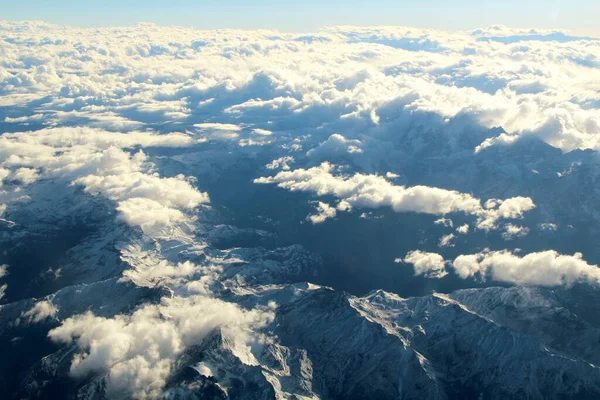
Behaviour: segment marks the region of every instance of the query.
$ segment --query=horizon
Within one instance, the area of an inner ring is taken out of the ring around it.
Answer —
[[[121,2],[110,0],[102,4],[82,4],[69,0],[47,4],[39,0],[31,0],[24,3],[0,5],[0,20],[15,22],[38,21],[57,25],[84,28],[95,28],[129,26],[145,22],[165,26],[180,26],[206,30],[223,29],[255,30],[260,29],[277,30],[283,32],[310,32],[324,27],[339,26],[408,26],[415,28],[451,31],[464,31],[492,25],[502,25],[514,29],[559,30],[581,35],[600,37],[600,28],[595,19],[600,13],[600,4],[587,0],[545,2],[537,0],[522,2],[510,1],[499,4],[462,0],[446,3],[439,0],[431,0],[423,4],[413,5],[406,2],[393,3],[388,0],[377,0],[366,5],[354,0],[345,3],[343,8],[338,0],[320,2],[308,0],[301,4],[295,3],[280,4],[273,0],[262,0],[249,5],[236,0],[230,0],[217,3],[211,1],[195,4],[188,0],[178,0],[167,4],[156,2],[150,6],[140,0]]]
[[[270,31],[288,34],[301,34],[314,33],[329,29],[345,28],[352,29],[359,29],[376,28],[380,29],[393,28],[404,28],[417,29],[425,31],[436,31],[450,33],[468,33],[480,29],[485,29],[495,27],[501,27],[513,33],[519,31],[528,31],[532,34],[542,34],[563,33],[568,35],[585,37],[588,39],[600,39],[600,31],[595,34],[566,28],[521,27],[512,26],[499,23],[488,24],[460,29],[453,29],[435,28],[401,24],[397,25],[375,24],[343,24],[323,25],[312,29],[300,30],[285,30],[277,28],[225,27],[217,27],[205,28],[200,26],[171,24],[142,20],[125,24],[89,26],[83,25],[54,23],[42,20],[6,20],[0,19],[0,23],[36,23],[64,28],[77,29],[104,29],[127,28],[134,27],[138,25],[154,25],[160,28],[176,28],[189,29],[201,31]]]

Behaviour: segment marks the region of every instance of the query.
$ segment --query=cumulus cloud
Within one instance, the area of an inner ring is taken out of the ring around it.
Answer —
[[[7,268],[8,270],[8,265],[4,264],[2,265],[0,265],[0,279],[6,276],[8,273]],[[8,286],[7,284],[3,284],[1,285],[0,286],[0,300],[5,296],[6,290]]]
[[[439,279],[447,275],[446,266],[446,262],[440,254],[425,252],[418,250],[408,252],[403,261],[408,264],[413,264],[416,276],[422,275],[429,278]],[[399,262],[403,260],[398,259],[395,261]]]
[[[504,232],[502,233],[502,237],[506,240],[510,240],[527,235],[529,232],[529,228],[524,227],[515,225],[513,224],[506,224],[504,227]]]
[[[477,227],[484,230],[488,230],[497,228],[497,221],[500,219],[518,219],[523,218],[525,212],[530,211],[536,207],[532,199],[528,197],[518,196],[504,200],[490,199],[484,203],[485,211],[477,224]]]
[[[59,309],[49,301],[45,300],[38,302],[29,310],[20,316],[25,319],[31,323],[38,323],[42,321],[47,318],[51,318],[55,316]]]
[[[159,235],[166,228],[188,220],[188,217],[178,209],[170,208],[154,200],[136,197],[119,202],[117,209],[120,213],[120,218],[128,224],[141,227],[144,232],[152,236]]]
[[[35,182],[39,178],[39,174],[37,170],[32,168],[18,168],[12,175],[13,178],[17,180],[26,185]]]
[[[580,252],[573,255],[562,255],[553,250],[531,253],[521,257],[507,250],[502,251],[487,251],[470,255],[462,255],[456,258],[452,264],[453,268],[460,277],[465,278],[472,277],[477,275],[484,279],[488,279],[522,285],[558,286],[562,285],[569,286],[577,282],[583,282],[600,283],[600,269],[595,265],[587,264]]]
[[[462,255],[455,258],[453,262],[445,261],[441,254],[424,252],[419,250],[409,252],[403,261],[414,266],[416,275],[422,275],[432,278],[439,278],[446,275],[449,267],[460,277],[464,279],[475,277],[484,280],[491,280],[520,285],[559,286],[570,286],[578,282],[586,282],[600,285],[600,268],[585,261],[582,254],[564,255],[552,250],[531,253],[520,256],[509,250],[492,251],[487,249],[479,253]],[[400,258],[395,262],[402,262]]]
[[[100,195],[117,202],[117,208],[121,213],[121,218],[128,223],[142,227],[148,233],[156,234],[166,227],[185,221],[192,221],[180,210],[190,210],[209,201],[208,194],[197,191],[182,175],[165,178],[152,171],[152,164],[141,150],[132,155],[126,148],[145,147],[177,147],[193,145],[194,141],[188,135],[176,133],[161,135],[149,132],[132,132],[125,134],[87,128],[56,128],[30,132],[6,134],[0,138],[0,161],[5,169],[13,169],[9,176],[23,184],[31,184],[41,178],[60,178],[82,186],[86,192]]]
[[[9,169],[1,168],[0,169],[0,188],[3,184],[3,182],[9,175],[10,177],[11,172]]]
[[[188,298],[164,298],[160,305],[146,305],[129,315],[118,315],[113,318],[98,317],[90,312],[66,319],[60,326],[50,331],[48,335],[55,342],[67,343],[75,342],[80,351],[72,360],[70,372],[73,377],[82,378],[91,373],[107,374],[106,395],[110,398],[134,397],[139,398],[155,398],[160,395],[172,369],[173,363],[186,347],[199,344],[210,334],[216,330],[221,330],[231,343],[233,352],[244,363],[252,365],[257,363],[249,347],[260,338],[253,332],[272,320],[272,312],[257,310],[246,311],[233,304],[216,299],[200,296],[193,296]]]
[[[397,186],[380,176],[357,173],[351,176],[336,174],[336,167],[329,163],[323,163],[319,166],[306,169],[298,169],[291,171],[281,171],[274,176],[256,178],[254,182],[260,184],[275,184],[280,187],[293,191],[314,192],[317,196],[333,195],[352,208],[376,208],[389,205],[395,212],[414,212],[438,215],[443,215],[456,212],[477,216],[477,227],[486,230],[497,228],[497,222],[501,219],[522,218],[524,213],[534,208],[534,203],[530,198],[518,197],[502,200],[493,199],[486,202],[484,208],[479,200],[468,194],[455,191],[425,186],[415,186],[411,187]]]
[[[270,163],[266,165],[267,170],[268,169],[277,169],[281,168],[283,170],[290,170],[290,168],[289,164],[294,162],[295,160],[293,156],[284,156],[274,160]]]
[[[469,231],[469,226],[468,224],[464,224],[458,227],[457,227],[455,231],[460,234],[467,234]]]
[[[332,134],[326,141],[321,143],[315,148],[308,151],[307,156],[318,161],[329,160],[349,154],[358,153],[362,153],[362,143],[356,139],[347,139],[340,134]]]
[[[328,219],[333,218],[338,214],[336,208],[331,206],[326,203],[318,202],[317,205],[317,209],[318,213],[314,215],[309,215],[307,218],[313,225],[322,223]]]
[[[452,220],[451,219],[442,217],[434,221],[434,224],[439,225],[443,225],[443,226],[452,228],[454,225]]]

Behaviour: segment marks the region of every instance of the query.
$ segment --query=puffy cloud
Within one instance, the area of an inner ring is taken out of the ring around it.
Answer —
[[[414,251],[410,251],[405,257],[403,261],[408,264],[413,264],[416,276],[422,275],[427,277],[436,279],[441,278],[447,275],[446,266],[446,262],[442,256],[436,253],[432,253],[416,250]],[[397,261],[402,261],[398,259]]]
[[[523,218],[525,212],[528,212],[536,207],[532,199],[528,197],[518,196],[506,200],[490,199],[484,204],[485,210],[477,224],[477,227],[484,230],[488,230],[497,228],[497,221],[500,219],[518,219]]]
[[[283,170],[290,170],[290,168],[289,164],[294,162],[295,161],[294,157],[290,156],[284,156],[274,160],[270,163],[266,165],[267,170],[268,169],[277,169],[281,168]]]
[[[4,264],[2,265],[0,265],[0,278],[1,278],[5,277],[8,273],[7,268],[8,270],[8,265]],[[8,286],[6,283],[1,285],[0,286],[0,300],[5,296],[6,290]]]
[[[47,318],[51,318],[55,316],[59,309],[49,301],[46,300],[38,302],[29,310],[21,315],[21,317],[26,319],[29,322],[37,323],[42,321]]]
[[[336,216],[337,212],[336,208],[331,206],[326,203],[318,202],[317,207],[318,214],[314,215],[309,215],[307,218],[313,225],[322,223],[328,219]]]
[[[30,184],[34,182],[39,178],[39,174],[37,170],[32,168],[18,168],[12,175],[13,178],[19,181],[24,184]]]
[[[4,179],[6,179],[11,173],[10,169],[0,168],[0,187],[2,186]]]
[[[462,255],[456,258],[452,264],[453,268],[460,277],[466,278],[478,275],[484,279],[488,279],[522,285],[558,286],[562,285],[569,286],[577,282],[583,282],[600,283],[600,270],[598,266],[589,264],[584,260],[581,252],[573,255],[562,255],[553,250],[530,253],[522,257],[514,254],[506,249],[502,251],[487,251],[470,255]]]
[[[9,176],[25,184],[30,184],[41,178],[59,178],[66,179],[77,185],[82,185],[87,192],[101,195],[117,202],[117,208],[121,213],[122,219],[128,223],[141,226],[147,233],[157,234],[170,225],[192,220],[180,210],[190,210],[209,201],[207,194],[197,191],[182,175],[164,178],[153,172],[147,157],[141,150],[132,155],[123,148],[146,147],[173,147],[188,146],[196,143],[188,135],[176,133],[163,135],[147,132],[118,133],[88,128],[56,128],[24,133],[4,134],[0,140],[0,161],[5,167],[15,169]]]
[[[529,253],[523,256],[516,255],[509,250],[493,251],[487,249],[480,253],[460,255],[451,262],[446,262],[441,255],[417,250],[409,252],[403,260],[398,259],[394,261],[408,263],[413,265],[415,269],[415,275],[423,275],[430,278],[440,278],[447,275],[449,265],[455,273],[463,279],[478,277],[483,280],[492,280],[519,285],[562,286],[570,286],[578,282],[587,282],[600,285],[600,267],[587,263],[580,252],[573,255],[563,255],[553,250]]]
[[[298,169],[291,171],[282,171],[271,177],[260,177],[253,181],[259,184],[276,184],[280,187],[293,191],[313,192],[320,196],[331,195],[336,197],[352,208],[376,208],[389,205],[395,212],[414,212],[438,215],[443,215],[456,212],[477,216],[477,227],[486,230],[497,228],[497,222],[501,219],[522,218],[524,213],[536,207],[530,198],[518,197],[502,200],[493,199],[485,202],[485,208],[481,206],[481,201],[468,194],[455,191],[425,186],[418,186],[408,187],[394,185],[381,176],[357,173],[351,176],[335,175],[336,167],[329,163],[323,163],[319,166],[306,169]]]
[[[257,364],[249,346],[260,338],[253,332],[272,320],[272,312],[257,310],[246,311],[231,303],[202,296],[193,296],[188,298],[164,298],[161,304],[143,306],[130,315],[118,315],[113,318],[98,317],[90,312],[66,319],[60,326],[50,331],[48,335],[55,342],[69,343],[74,341],[81,351],[72,360],[70,372],[73,377],[82,378],[91,373],[105,373],[107,377],[106,393],[109,398],[133,397],[138,398],[155,398],[159,396],[172,369],[173,363],[186,347],[197,344],[217,329],[221,330],[231,344],[234,354],[247,364]]]
[[[98,166],[91,174],[75,179],[74,183],[85,187],[85,190],[91,193],[100,193],[111,200],[125,200],[137,198],[142,198],[159,203],[166,207],[171,206],[190,209],[197,207],[201,203],[208,202],[208,196],[194,189],[181,175],[171,178],[161,178],[155,175],[142,172],[145,159],[144,153],[138,153],[130,158],[129,154],[116,149],[112,148],[102,153],[98,160]]]
[[[515,225],[513,224],[506,224],[504,227],[504,232],[502,233],[502,237],[506,240],[510,240],[527,235],[529,232],[529,228],[524,227]]]
[[[443,226],[452,228],[454,225],[452,220],[451,219],[442,217],[434,221],[434,224],[439,225],[443,225]]]
[[[165,229],[171,226],[188,221],[193,221],[179,209],[189,210],[209,201],[208,195],[198,191],[182,176],[167,178],[161,178],[156,174],[146,173],[146,157],[141,151],[132,156],[117,148],[111,147],[90,159],[83,169],[91,174],[74,179],[72,183],[84,186],[84,190],[92,194],[99,194],[118,203],[117,208],[123,220],[130,224],[140,226],[146,234],[158,235]]]
[[[455,231],[460,234],[467,234],[469,231],[469,226],[468,224],[464,224],[458,227],[457,227]]]
[[[120,218],[130,225],[140,226],[144,232],[152,236],[159,236],[163,230],[169,227],[187,221],[188,217],[178,209],[170,208],[152,199],[136,197],[119,202],[117,209],[120,213]]]
[[[321,143],[315,148],[308,151],[307,156],[318,161],[331,160],[334,158],[350,154],[359,153],[363,153],[362,144],[359,140],[353,139],[347,139],[340,134],[332,134],[326,141]]]

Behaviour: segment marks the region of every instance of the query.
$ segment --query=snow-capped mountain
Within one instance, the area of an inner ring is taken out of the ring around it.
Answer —
[[[500,26],[455,33],[396,27],[335,27],[304,35],[271,31],[207,31],[142,24],[131,27],[96,30],[0,21],[0,368],[0,399],[600,399],[600,301],[599,188],[598,39],[551,31],[515,30]]]

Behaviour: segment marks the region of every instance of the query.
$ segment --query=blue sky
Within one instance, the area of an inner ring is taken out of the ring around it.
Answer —
[[[388,0],[361,1],[355,0],[314,0],[292,1],[258,0],[253,1],[231,0],[183,0],[161,1],[125,0],[88,1],[76,0],[2,0],[0,4],[0,19],[15,20],[41,20],[54,23],[81,26],[108,26],[127,25],[142,21],[168,25],[182,25],[209,29],[216,28],[272,28],[288,31],[308,31],[322,26],[343,24],[364,25],[403,25],[447,29],[468,29],[498,23],[513,27],[562,28],[579,33],[600,35],[600,25],[597,21],[600,14],[600,0],[477,0],[424,0],[420,1]]]

